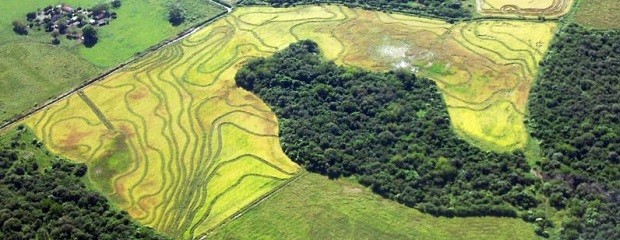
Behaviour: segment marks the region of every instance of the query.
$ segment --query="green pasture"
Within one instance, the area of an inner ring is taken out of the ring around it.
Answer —
[[[207,239],[428,239],[536,239],[533,226],[518,219],[489,217],[456,218],[434,217],[383,198],[349,179],[343,179],[336,181],[329,180],[325,177],[317,174],[303,172],[301,177],[266,200],[234,220],[207,235]]]
[[[57,46],[52,45],[50,33],[30,30],[28,36],[20,36],[14,33],[11,24],[13,20],[25,20],[26,13],[51,5],[61,4],[59,0],[7,0],[0,4],[0,51],[0,121],[4,121],[64,92],[68,91],[83,82],[96,76],[118,64],[129,59],[134,55],[164,40],[172,37],[191,26],[225,11],[207,1],[197,0],[189,0],[181,1],[183,8],[191,9],[187,14],[188,21],[178,26],[173,26],[167,22],[167,7],[169,0],[160,0],[122,1],[122,6],[115,10],[119,17],[106,26],[99,28],[99,41],[93,48],[87,48],[74,41],[61,37],[61,44]],[[101,1],[93,0],[63,0],[62,2],[75,7],[91,7]]]

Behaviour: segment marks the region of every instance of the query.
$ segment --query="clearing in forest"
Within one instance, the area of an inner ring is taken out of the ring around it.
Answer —
[[[90,169],[88,177],[92,185],[111,198],[114,203],[139,221],[175,238],[190,238],[202,235],[249,204],[281,185],[298,171],[299,167],[286,157],[279,144],[277,116],[262,101],[252,94],[236,87],[234,78],[237,71],[248,59],[268,56],[294,42],[304,39],[311,39],[318,43],[326,57],[341,65],[354,66],[380,71],[407,67],[419,75],[434,79],[442,91],[455,129],[470,140],[492,148],[510,150],[523,147],[528,138],[523,122],[527,97],[540,61],[556,28],[556,24],[510,21],[478,21],[453,25],[441,21],[402,15],[368,11],[331,5],[288,8],[255,7],[239,8],[230,15],[197,32],[184,40],[154,53],[99,82],[37,113],[25,121],[50,150],[76,161],[87,163]]]
[[[520,17],[533,18],[541,17],[550,18],[558,18],[568,13],[574,2],[574,0],[476,0],[477,9],[479,13],[483,15]]]

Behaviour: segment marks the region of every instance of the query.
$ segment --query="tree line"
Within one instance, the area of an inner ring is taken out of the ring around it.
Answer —
[[[44,154],[32,160],[32,151],[43,151],[41,143],[35,139],[31,141],[24,139],[26,135],[31,136],[26,128],[20,127],[9,140],[1,143],[0,150],[0,239],[161,239],[165,239],[152,229],[141,225],[133,221],[127,212],[118,210],[111,207],[107,199],[94,191],[88,190],[81,179],[88,172],[85,164],[74,164],[60,158]],[[38,165],[43,162],[51,165],[47,167]]]
[[[587,29],[575,24],[569,24],[559,33],[551,47],[547,59],[542,62],[540,76],[531,93],[529,104],[530,117],[529,122],[532,136],[540,140],[544,158],[538,164],[546,181],[540,190],[555,208],[568,211],[570,219],[563,224],[562,239],[620,239],[620,170],[620,32]]]
[[[237,72],[236,79],[238,85],[260,96],[275,112],[280,122],[280,133],[283,149],[287,155],[310,171],[320,173],[336,179],[341,176],[356,176],[362,184],[369,187],[378,194],[431,214],[446,216],[502,216],[517,217],[519,212],[535,208],[540,203],[532,189],[537,179],[529,173],[530,169],[522,153],[507,154],[487,152],[473,146],[458,138],[451,129],[446,105],[434,82],[416,76],[410,72],[398,70],[381,73],[370,72],[362,69],[338,66],[322,57],[316,43],[307,40],[295,44],[269,58],[262,58],[251,61]]]
[[[471,12],[462,5],[467,4],[473,4],[469,1],[455,0],[363,0],[365,1],[359,0],[247,0],[242,2],[242,4],[252,5],[255,4],[262,4],[266,3],[275,7],[285,7],[304,4],[330,3],[341,4],[351,7],[360,7],[365,9],[376,10],[391,12],[399,12],[436,17],[449,20],[454,19],[468,18],[472,16]]]

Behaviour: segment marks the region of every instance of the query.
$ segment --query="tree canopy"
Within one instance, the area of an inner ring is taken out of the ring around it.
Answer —
[[[270,105],[278,117],[281,124],[281,141],[286,154],[309,170],[333,177],[356,175],[361,183],[372,188],[376,193],[433,214],[448,216],[474,216],[487,215],[516,217],[518,211],[535,208],[539,202],[531,190],[536,179],[528,173],[529,169],[522,153],[508,154],[490,153],[477,148],[459,139],[451,129],[446,106],[434,82],[405,71],[393,71],[385,73],[375,73],[360,69],[340,67],[322,58],[316,42],[302,41],[268,58],[261,58],[250,62],[237,73],[236,80],[239,86],[255,93]]]
[[[3,142],[0,148],[0,239],[155,239],[164,239],[153,230],[142,226],[132,220],[127,212],[114,209],[109,204],[106,198],[93,191],[87,190],[80,178],[86,174],[88,168],[83,164],[74,164],[62,159],[49,155],[44,155],[38,159],[25,158],[32,154],[30,149],[37,149],[41,151],[42,144],[35,139],[31,141],[24,139],[28,135],[27,128],[21,128],[13,133],[14,134],[10,142]],[[40,162],[50,163],[49,167],[39,166]]]
[[[571,23],[556,38],[549,52],[549,57],[541,63],[541,75],[531,94],[529,105],[531,116],[529,120],[533,136],[541,141],[544,158],[539,164],[546,181],[542,190],[556,209],[567,209],[573,219],[564,224],[563,239],[620,239],[620,170],[620,32],[589,30]]]

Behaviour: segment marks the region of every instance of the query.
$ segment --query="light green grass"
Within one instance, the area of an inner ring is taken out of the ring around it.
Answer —
[[[101,28],[99,32],[101,41],[92,48],[87,48],[81,47],[79,51],[87,60],[100,67],[108,67],[119,63],[135,54],[176,34],[186,28],[192,25],[221,13],[223,10],[203,0],[186,0],[188,7],[193,9],[192,20],[175,27],[170,24],[167,20],[167,15],[166,0],[141,0],[139,1],[123,1],[122,7],[116,10],[119,17],[115,20],[111,21],[109,25]],[[201,15],[196,13],[201,11]]]
[[[207,239],[494,239],[536,239],[532,226],[518,219],[488,217],[464,218],[437,218],[382,198],[350,180],[332,181],[318,174],[306,173],[297,180],[254,208],[208,235]]]
[[[192,25],[210,18],[224,11],[207,1],[199,0],[186,0],[187,5],[194,10],[192,20],[175,27],[167,22],[166,0],[122,1],[122,7],[114,10],[120,16],[109,25],[99,28],[99,43],[90,49],[60,36],[61,43],[58,47],[50,44],[51,38],[49,32],[29,30],[29,36],[19,36],[12,31],[11,22],[17,19],[25,21],[25,14],[32,11],[62,2],[75,7],[91,7],[101,1],[93,0],[5,0],[0,5],[0,52],[0,121],[6,120],[64,92],[68,91],[83,82],[100,74],[106,69],[110,68],[130,58],[135,54],[177,34]],[[203,13],[198,16],[195,11]]]
[[[69,90],[84,80],[94,77],[101,70],[63,48],[35,42],[14,42],[0,45],[0,120],[4,120],[33,107],[37,104]]]

